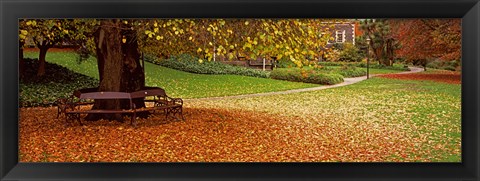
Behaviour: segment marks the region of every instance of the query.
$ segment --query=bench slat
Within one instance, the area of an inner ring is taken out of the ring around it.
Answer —
[[[90,113],[132,113],[135,111],[133,110],[82,110],[78,111],[66,111],[67,114],[73,114]]]
[[[131,99],[131,95],[130,93],[118,92],[92,92],[88,93],[82,93],[79,98],[82,99]]]

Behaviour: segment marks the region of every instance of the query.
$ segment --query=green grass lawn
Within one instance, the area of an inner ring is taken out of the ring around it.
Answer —
[[[332,149],[338,149],[337,154],[341,153],[348,157],[349,152],[344,150],[365,150],[364,154],[373,153],[385,161],[403,161],[414,162],[418,161],[451,162],[461,162],[461,85],[440,83],[431,81],[400,80],[375,77],[368,80],[347,86],[332,89],[283,95],[256,97],[251,98],[205,101],[191,106],[212,107],[221,107],[225,109],[236,109],[257,111],[289,117],[293,123],[303,125],[305,130],[315,128],[325,130],[317,135],[308,135],[315,137],[319,144],[327,144]],[[339,161],[349,161],[349,158],[338,158]]]
[[[212,75],[194,74],[167,68],[146,62],[145,64],[146,78],[146,86],[156,86],[164,88],[171,97],[191,98],[211,97],[235,95],[269,92],[286,90],[304,88],[319,86],[320,85],[269,79],[234,75]],[[98,74],[96,60],[92,57],[81,63],[77,63],[77,54],[70,52],[48,52],[46,58],[48,62],[57,64],[65,67],[78,73],[93,77],[98,79]],[[24,55],[27,58],[38,58],[38,52],[25,52]]]

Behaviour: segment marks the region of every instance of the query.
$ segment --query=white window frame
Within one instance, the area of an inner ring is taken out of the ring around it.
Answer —
[[[344,43],[345,41],[345,30],[341,31],[342,30],[337,30],[335,34],[336,37],[335,40],[336,43]],[[342,38],[339,42],[339,36],[337,35],[342,34]]]

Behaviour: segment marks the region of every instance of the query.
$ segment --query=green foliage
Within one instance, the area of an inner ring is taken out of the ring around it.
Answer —
[[[343,76],[339,74],[329,73],[324,73],[310,69],[310,70],[298,68],[278,68],[273,70],[271,74],[271,78],[281,80],[285,80],[298,82],[302,82],[319,84],[330,85],[337,84],[343,82]]]
[[[395,50],[399,48],[399,43],[395,38],[391,36],[391,31],[390,24],[388,19],[367,19],[360,21],[360,27],[363,31],[365,37],[361,39],[367,39],[367,37],[371,39],[368,44],[374,55],[375,59],[386,65],[391,65],[390,60],[394,58]]]
[[[445,61],[437,60],[436,61],[432,61],[427,64],[428,69],[429,68],[440,69],[453,71],[460,70],[461,65],[459,64],[462,62],[455,60],[449,61]]]
[[[340,60],[340,50],[334,49],[332,49],[332,50],[325,53],[326,62],[327,61],[332,62],[336,62]]]
[[[339,50],[339,51],[343,51],[344,49],[344,43],[334,43],[333,46],[333,48]]]
[[[267,78],[269,77],[269,72],[237,66],[230,65],[212,61],[199,61],[199,59],[193,56],[185,54],[176,56],[172,56],[167,59],[159,59],[150,55],[145,55],[145,60],[162,66],[182,71],[200,74],[227,74],[248,76],[252,77]]]
[[[360,62],[365,56],[363,52],[358,48],[352,44],[350,43],[345,43],[343,46],[343,48],[339,55],[339,59],[340,61],[353,62]]]
[[[38,61],[35,59],[29,59],[25,59],[25,74],[24,78],[20,80],[19,93],[19,107],[44,106],[48,106],[53,105],[56,99],[70,96],[74,90],[78,89],[98,86],[98,80],[71,71],[64,67],[55,64],[47,63],[46,69],[46,73],[43,77],[39,78],[36,75],[36,67],[38,67]]]
[[[291,61],[287,58],[283,58],[279,60],[278,60],[276,65],[278,69],[279,68],[288,68],[297,67],[297,65],[293,62]]]
[[[336,72],[337,73],[345,77],[357,77],[366,75],[366,70],[362,69],[352,66],[344,65],[346,66],[342,66],[339,70],[338,68]]]

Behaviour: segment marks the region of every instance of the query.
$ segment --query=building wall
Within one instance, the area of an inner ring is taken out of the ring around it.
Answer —
[[[330,30],[330,36],[334,38],[334,39],[329,41],[329,44],[332,44],[337,43],[336,37],[336,33],[337,31],[341,31],[344,32],[345,40],[343,43],[350,43],[355,44],[355,29],[356,25],[353,23],[335,23],[333,29]]]

